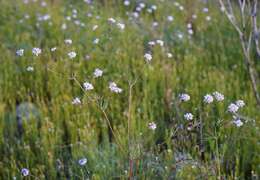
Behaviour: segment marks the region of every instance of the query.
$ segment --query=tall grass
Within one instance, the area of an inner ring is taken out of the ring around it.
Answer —
[[[0,1],[0,115],[0,155],[0,179],[22,179],[21,169],[26,168],[30,171],[28,179],[189,179],[258,179],[260,174],[259,143],[259,113],[246,70],[238,36],[215,2],[204,3],[197,1],[179,1],[184,8],[181,12],[172,0],[156,1],[146,1],[146,8],[156,3],[157,9],[151,14],[144,10],[140,13],[139,18],[130,19],[126,12],[131,13],[137,3],[132,0],[130,6],[124,6],[122,1],[111,1],[95,2],[90,5],[81,1],[63,1],[59,0],[47,1],[47,7],[41,7],[41,1],[25,4],[21,1]],[[236,115],[245,123],[240,128],[233,123],[232,113],[228,112],[228,106],[241,98],[246,104]],[[203,96],[218,91],[225,95],[225,101],[206,104],[203,100]],[[72,9],[78,10],[76,20],[86,24],[83,28],[70,21],[66,20],[66,16],[72,16]],[[111,92],[108,87],[112,80],[124,91],[118,94]],[[126,25],[125,29],[121,30],[115,25],[106,21],[112,17]],[[150,47],[147,42],[159,39],[164,40],[164,46]],[[39,22],[36,14],[48,14],[52,16],[50,20]],[[192,99],[187,102],[180,102],[179,97],[180,93],[188,93]],[[99,78],[92,77],[95,68],[103,69],[103,76]],[[82,85],[86,81],[94,85],[93,91],[85,91]],[[31,53],[32,47],[41,47],[42,53],[37,57]],[[187,25],[190,21],[193,26],[194,34],[190,36],[187,32]],[[154,57],[150,63],[146,62],[143,55],[148,52]],[[192,121],[185,120],[183,115],[190,111],[194,116]],[[72,61],[66,54],[74,50],[78,55]],[[71,103],[76,96],[83,102],[77,106]],[[16,55],[16,50],[24,48],[24,55],[20,57]],[[87,163],[82,167],[77,161],[87,157]],[[260,73],[259,59],[255,58],[256,70]],[[154,131],[147,126],[153,121],[157,126]],[[72,39],[73,43],[69,45],[64,43],[64,39]],[[19,108],[22,113],[21,125],[18,120]],[[175,18],[172,22],[166,21],[169,14]],[[32,66],[35,71],[27,72],[27,66]],[[210,8],[208,14],[202,11],[204,7]],[[57,46],[57,51],[51,53],[50,48]],[[95,38],[99,38],[99,44],[92,44]],[[67,24],[67,30],[61,29],[63,23]],[[154,21],[160,24],[156,27],[151,26]],[[98,25],[96,31],[92,30],[93,25]],[[167,57],[168,52],[173,54],[172,58]],[[192,18],[193,13],[197,15],[197,19]],[[207,16],[211,17],[210,21],[205,20]],[[25,14],[29,14],[29,19],[25,18]],[[181,32],[184,38],[178,38]],[[91,18],[86,14],[91,13]]]

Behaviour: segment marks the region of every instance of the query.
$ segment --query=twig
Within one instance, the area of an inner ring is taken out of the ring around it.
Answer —
[[[259,39],[259,30],[257,26],[257,14],[258,0],[254,0],[253,10],[252,15],[252,20],[253,28],[254,38],[256,49],[256,53],[257,51],[258,58],[260,58],[260,54]]]
[[[220,5],[224,8],[224,12],[230,22],[236,30],[238,32],[243,52],[244,57],[244,61],[246,65],[248,74],[249,74],[250,80],[255,98],[258,106],[260,109],[260,96],[258,90],[258,79],[256,73],[255,74],[254,64],[251,58],[250,54],[251,40],[252,36],[252,32],[254,32],[254,36],[256,36],[256,31],[258,31],[256,25],[256,20],[257,4],[257,0],[254,0],[254,10],[255,14],[256,15],[252,16],[254,22],[253,25],[253,29],[250,33],[250,34],[247,40],[246,38],[245,29],[244,24],[245,26],[245,12],[244,10],[246,6],[246,4],[245,0],[242,2],[239,0],[240,10],[242,18],[243,29],[241,30],[236,21],[236,20],[230,0],[226,0],[229,11],[230,12],[228,12],[224,3],[223,0],[219,0]],[[255,43],[257,45],[256,50],[258,47],[258,38],[254,37]]]

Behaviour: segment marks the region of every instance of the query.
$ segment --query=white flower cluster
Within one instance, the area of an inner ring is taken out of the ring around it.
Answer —
[[[81,104],[81,101],[79,97],[77,97],[73,99],[72,102],[73,105],[77,105]]]
[[[120,88],[116,86],[118,85],[114,82],[110,82],[109,85],[109,89],[113,92],[117,93],[121,93],[123,90]]]
[[[125,6],[129,6],[130,5],[130,1],[129,0],[125,0],[124,3]]]
[[[184,115],[184,119],[188,120],[192,120],[193,118],[193,114],[191,113],[185,113]]]
[[[93,74],[95,78],[101,77],[103,75],[103,71],[101,69],[97,68],[96,68]]]
[[[213,96],[209,94],[208,94],[204,96],[204,100],[203,101],[208,104],[212,103],[214,100]]]
[[[244,107],[245,106],[245,102],[242,100],[237,100],[236,103],[236,105],[240,108]]]
[[[220,102],[224,100],[224,95],[219,92],[216,91],[212,93],[212,96],[211,94],[207,94],[205,95],[203,100],[205,104],[206,103],[209,104],[213,102],[215,97],[216,101]]]
[[[47,21],[51,19],[51,16],[49,14],[45,14],[43,15],[38,15],[37,19],[39,22],[42,21]]]
[[[72,40],[70,39],[66,39],[64,40],[65,44],[69,44],[68,45],[72,44]]]
[[[160,46],[162,46],[160,47],[164,46],[164,41],[160,40],[156,40],[156,43]]]
[[[193,35],[194,33],[192,26],[192,25],[193,24],[189,23],[188,22],[187,27],[188,34]]]
[[[126,29],[125,28],[125,24],[121,23],[117,23],[117,27],[122,30]]]
[[[228,111],[232,113],[236,113],[239,109],[245,106],[245,102],[242,100],[238,100],[234,103],[231,103],[228,107]]]
[[[154,122],[150,122],[148,125],[149,129],[154,130],[158,127],[157,126]]]
[[[76,56],[77,55],[76,52],[72,51],[68,53],[68,55],[70,59],[74,59]]]
[[[237,127],[240,127],[244,124],[241,120],[241,119],[235,117],[235,120],[234,118],[233,122]]]
[[[150,62],[152,59],[152,55],[148,53],[147,52],[144,56],[146,62]]]
[[[49,50],[52,52],[56,51],[57,49],[57,47],[53,47]]]
[[[33,72],[34,71],[34,67],[30,66],[29,66],[25,69],[29,72]]]
[[[23,56],[24,54],[24,49],[20,49],[16,51],[16,55],[19,56]]]
[[[86,91],[93,90],[94,88],[92,84],[88,82],[83,83],[83,86]]]
[[[40,48],[36,47],[32,49],[32,51],[33,55],[38,56],[41,54],[42,50]]]
[[[167,15],[167,19],[170,23],[171,22],[174,20],[174,17],[170,15],[168,17]]]
[[[219,100],[219,102],[224,100],[224,95],[216,91],[216,92],[213,93],[213,95],[218,102]]]
[[[120,30],[124,30],[125,28],[125,24],[121,23],[123,22],[118,22],[113,18],[109,18],[108,21],[110,24],[115,24]]]
[[[239,108],[236,104],[232,103],[228,106],[228,111],[232,113],[236,113],[239,109]]]
[[[179,95],[180,102],[181,101],[186,102],[190,100],[190,96],[187,94],[183,93]]]

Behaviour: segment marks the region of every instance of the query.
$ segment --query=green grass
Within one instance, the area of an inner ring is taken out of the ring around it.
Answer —
[[[41,7],[39,2],[26,5],[20,1],[12,0],[8,1],[0,0],[0,115],[0,179],[22,179],[21,168],[28,168],[31,174],[24,178],[31,179],[124,179],[130,178],[141,179],[216,179],[220,177],[224,179],[258,179],[260,171],[259,122],[260,116],[245,66],[238,35],[221,12],[215,3],[204,4],[200,2],[180,1],[186,10],[180,11],[171,0],[157,1],[147,1],[146,6],[157,4],[157,9],[152,15],[143,10],[138,19],[130,20],[126,14],[134,8],[133,1],[130,7],[124,7],[122,1],[104,1],[105,3],[96,2],[91,6],[81,1],[57,0],[47,2],[47,7]],[[245,100],[246,106],[238,110],[244,123],[243,127],[236,127],[232,122],[232,114],[227,111],[227,106],[239,99]],[[28,108],[31,117],[22,120],[22,132],[19,131],[17,119],[17,106],[23,103],[31,103]],[[211,104],[204,104],[203,99],[204,95],[212,93],[217,90],[225,95],[225,101],[219,102],[215,101]],[[86,24],[81,28],[65,18],[72,15],[72,9],[77,9],[77,19]],[[127,26],[123,31],[106,21],[111,16]],[[112,93],[108,87],[110,81],[116,82],[123,92],[119,94]],[[151,50],[147,42],[161,38],[164,42],[164,47],[155,46]],[[195,34],[188,39],[186,24],[192,20]],[[37,24],[37,14],[47,14],[51,14],[51,19]],[[91,82],[95,88],[91,91],[84,91],[80,88],[85,81]],[[179,103],[179,93],[189,93],[191,101]],[[94,68],[100,68],[105,72],[101,78],[93,78]],[[154,59],[149,63],[145,62],[143,55],[150,49]],[[40,47],[43,53],[37,57],[31,54],[32,47]],[[184,120],[183,115],[189,111],[195,116],[192,121]],[[81,97],[82,105],[72,105],[71,101],[76,97]],[[77,57],[71,61],[66,54],[73,50],[77,53]],[[16,56],[16,49],[25,49],[24,57]],[[78,160],[85,157],[88,161],[85,166],[79,166]],[[148,128],[149,122],[155,122],[157,126],[156,131]],[[260,60],[255,58],[255,67],[260,74]],[[65,45],[64,39],[73,39],[72,45]],[[175,16],[173,22],[167,22],[167,15]],[[25,71],[28,66],[34,66],[34,72]],[[203,13],[202,10],[205,6],[209,7],[209,13]],[[210,22],[204,20],[208,14],[213,18]],[[153,28],[152,23],[156,20],[159,24],[157,28]],[[61,30],[61,25],[66,22],[67,30]],[[194,12],[199,17],[193,21],[191,17]],[[173,58],[167,58],[166,52],[172,52]],[[91,30],[96,23],[100,27],[95,31]],[[179,31],[185,35],[183,39],[178,38]],[[51,53],[50,48],[57,46],[57,51]],[[93,44],[94,38],[99,38],[99,44]],[[91,12],[93,16],[87,17],[86,12]],[[29,15],[29,19],[24,18],[25,13]],[[86,54],[90,56],[90,60],[85,59]],[[19,23],[19,19],[24,19],[23,23]],[[186,130],[191,124],[192,130]]]

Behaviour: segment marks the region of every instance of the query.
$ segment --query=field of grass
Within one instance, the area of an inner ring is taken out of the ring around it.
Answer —
[[[251,85],[238,35],[216,1],[203,2],[202,0],[130,0],[130,4],[121,0],[102,0],[91,3],[85,0],[0,0],[0,171],[0,179],[179,179],[258,179],[260,172],[260,112]],[[253,47],[251,54],[257,75],[260,76],[260,61]]]

